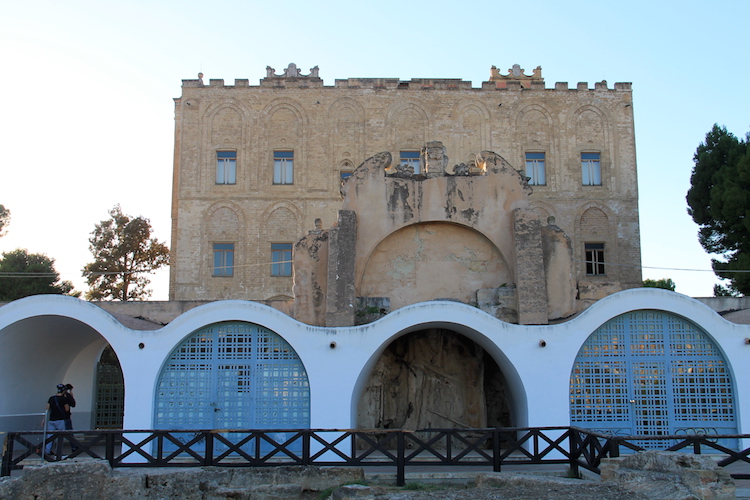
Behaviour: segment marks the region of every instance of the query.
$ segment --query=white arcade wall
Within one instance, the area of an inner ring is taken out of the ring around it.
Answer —
[[[597,329],[614,318],[635,311],[657,311],[693,325],[711,342],[726,368],[737,432],[750,432],[750,386],[740,382],[750,380],[750,346],[744,340],[750,336],[750,326],[730,323],[702,303],[674,292],[652,289],[633,289],[609,296],[570,320],[556,325],[524,326],[504,323],[473,307],[450,301],[435,301],[416,304],[398,310],[372,324],[348,328],[324,328],[307,326],[270,307],[247,301],[217,301],[190,310],[157,331],[129,330],[96,305],[65,296],[35,296],[13,302],[0,308],[0,404],[0,415],[40,412],[58,382],[75,384],[78,401],[74,419],[77,428],[87,428],[93,406],[96,362],[108,343],[119,357],[125,385],[124,429],[154,429],[159,379],[178,345],[211,325],[226,322],[247,323],[278,336],[293,350],[308,380],[310,428],[356,428],[357,405],[375,362],[393,340],[408,333],[429,328],[448,328],[473,340],[492,356],[505,376],[513,420],[517,426],[565,426],[571,424],[571,371],[582,346]]]

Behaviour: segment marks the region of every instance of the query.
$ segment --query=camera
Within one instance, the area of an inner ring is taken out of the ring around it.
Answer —
[[[74,387],[70,384],[66,384],[64,389],[68,391],[73,389]]]

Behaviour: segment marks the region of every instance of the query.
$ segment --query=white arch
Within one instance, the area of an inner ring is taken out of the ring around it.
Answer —
[[[112,346],[120,360],[129,358],[128,353],[138,349],[138,344],[159,335],[153,331],[143,331],[127,329],[111,315],[94,304],[70,297],[58,295],[38,295],[11,302],[0,309],[0,377],[7,381],[0,390],[0,414],[32,413],[43,411],[48,396],[53,395],[55,384],[63,382],[72,382],[77,388],[76,394],[78,402],[75,413],[86,413],[86,407],[91,408],[94,376],[92,370],[107,342]],[[125,387],[137,388],[140,368],[136,363],[122,364]],[[135,409],[140,398],[139,391],[126,390],[126,419],[129,407]],[[88,422],[76,419],[74,414],[74,424],[79,428],[88,428]],[[89,362],[90,369],[86,378],[86,366]]]

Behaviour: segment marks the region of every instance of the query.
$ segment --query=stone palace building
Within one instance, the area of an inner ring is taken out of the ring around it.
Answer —
[[[749,432],[750,388],[740,382],[750,377],[750,328],[714,312],[748,308],[737,301],[706,304],[674,292],[642,288],[632,84],[557,83],[547,89],[540,67],[528,74],[517,65],[505,72],[493,67],[479,87],[459,79],[348,78],[326,87],[316,66],[304,75],[293,63],[280,73],[270,67],[257,87],[244,80],[183,80],[182,95],[175,99],[175,137],[170,290],[169,302],[91,303],[64,296],[33,296],[0,307],[0,375],[15,382],[0,390],[0,426],[23,429],[26,421],[1,416],[38,412],[57,383],[73,383],[79,403],[73,417],[77,428],[177,429],[408,428],[577,425],[622,435]]]

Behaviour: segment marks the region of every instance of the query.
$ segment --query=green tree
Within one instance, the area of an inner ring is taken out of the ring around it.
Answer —
[[[715,284],[713,288],[713,293],[715,297],[738,297],[743,295],[731,285],[731,283],[726,286],[719,284]]]
[[[722,127],[715,124],[703,143],[699,145],[694,156],[694,166],[691,177],[691,187],[687,194],[688,212],[699,227],[699,242],[708,253],[717,254],[720,258],[712,259],[712,266],[717,276],[730,282],[729,287],[719,287],[729,294],[750,294],[750,273],[736,272],[750,269],[750,188],[750,151],[748,147],[750,135],[743,139],[739,139]]]
[[[89,240],[90,248],[95,260],[84,267],[83,274],[90,288],[86,295],[86,300],[145,300],[153,292],[145,287],[151,282],[147,275],[169,263],[169,250],[166,245],[151,237],[152,228],[149,219],[140,216],[133,218],[122,213],[120,205],[116,205],[109,213],[111,217],[96,224]]]
[[[664,278],[657,280],[649,279],[643,280],[643,287],[659,288],[668,290],[675,291],[676,284],[674,283],[672,279],[668,278]]]
[[[75,292],[70,281],[59,282],[60,277],[54,267],[54,260],[43,254],[29,254],[26,249],[17,249],[10,252],[3,253],[0,262],[0,301],[10,301],[33,295],[44,294],[58,294],[79,296],[81,292]]]
[[[10,221],[10,214],[11,216],[10,210],[6,209],[1,203],[0,206],[0,238],[5,234],[4,229],[9,225]]]

